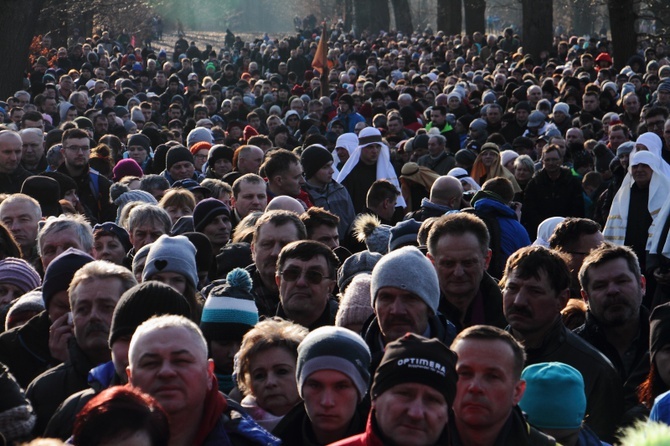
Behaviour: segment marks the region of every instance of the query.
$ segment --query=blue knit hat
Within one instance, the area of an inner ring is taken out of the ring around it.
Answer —
[[[235,268],[227,274],[225,284],[216,286],[211,289],[202,312],[200,327],[207,341],[216,340],[241,340],[244,335],[258,323],[259,317],[258,310],[251,292],[252,286],[251,277],[247,271],[241,268]]]
[[[433,313],[437,313],[439,303],[440,293],[438,278],[433,265],[415,246],[405,246],[385,255],[375,266],[372,272],[371,291],[371,305],[375,309],[375,303],[379,289],[385,287],[394,287],[413,294],[423,300]]]
[[[584,418],[586,410],[586,398],[584,388],[584,381],[580,372],[572,366],[558,362],[545,362],[536,364],[526,367],[522,373],[521,378],[526,381],[526,390],[519,404],[522,410],[527,413],[528,420],[532,425],[542,429],[576,429],[580,427]]]
[[[152,244],[147,257],[142,277],[143,281],[150,280],[154,274],[165,272],[172,272],[182,274],[191,285],[196,289],[198,281],[197,268],[195,258],[196,250],[193,244],[185,236],[177,236],[171,237],[167,235],[162,235]]]
[[[350,330],[341,327],[325,326],[316,329],[308,334],[298,347],[298,357],[296,367],[296,379],[300,396],[303,396],[303,387],[307,378],[315,372],[322,370],[334,370],[340,372],[349,377],[358,391],[359,403],[367,393],[370,379],[370,369],[371,356],[369,348],[360,336]]]

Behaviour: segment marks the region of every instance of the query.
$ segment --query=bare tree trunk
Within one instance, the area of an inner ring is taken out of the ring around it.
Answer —
[[[573,2],[573,28],[572,32],[577,35],[593,34],[594,28],[595,18],[593,13],[594,9],[590,1],[588,0],[577,0]]]
[[[443,31],[448,35],[453,35],[460,34],[462,29],[462,23],[461,0],[437,0],[437,29]]]
[[[553,9],[552,0],[522,0],[523,26],[523,40],[522,44],[524,53],[531,54],[538,61],[539,57],[541,51],[551,48],[553,36]]]
[[[635,0],[608,0],[608,7],[612,40],[614,67],[618,70],[624,67],[627,61],[636,51],[637,37],[635,29],[636,12],[635,11]]]
[[[486,4],[486,0],[464,0],[465,18],[465,25],[466,33],[470,35],[477,31],[484,33],[486,32],[486,21],[485,16]]]
[[[413,27],[411,14],[408,0],[391,0],[393,8],[396,24],[397,31],[399,31],[410,35],[413,31]]]
[[[357,35],[367,30],[370,33],[377,33],[381,30],[389,31],[390,19],[390,12],[388,0],[354,0],[354,19]]]
[[[0,58],[3,62],[2,73],[0,77],[0,98],[6,98],[23,87],[24,72],[26,68],[32,40],[44,0],[0,0]]]

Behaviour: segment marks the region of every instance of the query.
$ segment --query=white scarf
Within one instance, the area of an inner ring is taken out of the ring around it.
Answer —
[[[653,171],[649,187],[648,210],[652,218],[652,224],[649,229],[646,249],[649,250],[652,245],[654,227],[657,221],[666,221],[657,219],[663,208],[670,189],[670,179],[663,172],[659,166],[662,161],[655,155],[648,151],[639,151],[631,159],[629,170],[624,179],[622,184],[613,201],[603,233],[605,240],[618,245],[624,245],[631,194],[630,190],[634,183],[631,173],[632,166],[639,164],[647,164]]]
[[[390,161],[390,148],[380,140],[358,146],[342,168],[337,178],[337,182],[341,184],[358,163],[360,159],[361,150],[368,145],[375,143],[381,145],[380,155],[376,165],[376,180],[385,179],[392,183],[397,189],[400,195],[398,197],[396,207],[406,208],[406,203],[402,195],[400,185],[395,171]],[[359,138],[366,136],[361,134],[367,129],[363,129],[359,135]]]

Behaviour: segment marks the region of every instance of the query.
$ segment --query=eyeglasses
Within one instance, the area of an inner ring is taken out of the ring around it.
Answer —
[[[81,152],[85,153],[89,151],[90,151],[90,147],[86,146],[69,146],[64,149],[74,153],[78,152],[82,151]]]
[[[321,272],[314,270],[305,270],[304,275],[305,279],[309,284],[316,285],[320,284],[324,279],[331,279],[331,277],[325,276]],[[289,282],[294,282],[298,280],[303,274],[303,270],[299,269],[287,269],[280,273],[281,277],[285,280]]]
[[[208,155],[197,154],[193,156],[195,157],[193,158],[200,159],[206,159]]]

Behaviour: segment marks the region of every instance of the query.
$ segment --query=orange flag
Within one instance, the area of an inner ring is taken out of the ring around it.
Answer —
[[[326,33],[327,27],[324,21],[323,28],[321,38],[318,45],[314,58],[311,65],[316,70],[322,75],[330,69],[331,65],[327,58],[328,51],[328,47]]]

